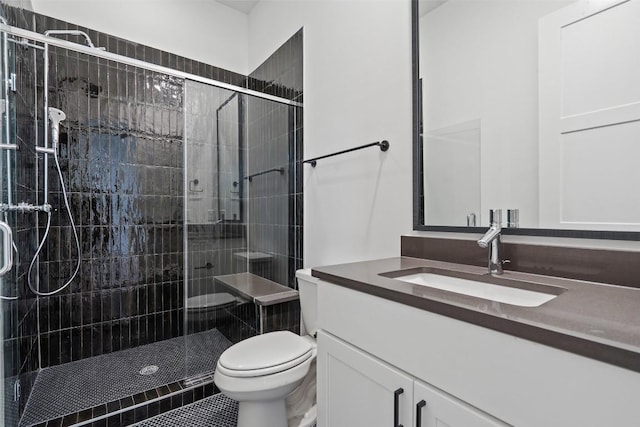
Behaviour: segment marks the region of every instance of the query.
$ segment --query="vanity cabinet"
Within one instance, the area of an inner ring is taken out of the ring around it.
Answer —
[[[319,391],[322,395],[319,418],[319,426],[343,427],[359,426],[376,427],[402,426],[407,427],[434,427],[438,426],[459,427],[497,427],[507,425],[492,419],[479,411],[423,382],[419,381],[396,368],[350,345],[327,333],[320,331],[318,335],[318,367],[324,373]]]
[[[442,426],[457,427],[502,427],[507,425],[479,411],[459,400],[425,383],[415,380],[413,393],[415,426],[418,427],[438,427]]]
[[[354,426],[387,427],[401,424],[406,427],[412,426],[411,417],[413,386],[413,379],[400,371],[353,347],[342,342],[321,330],[318,334],[318,366],[323,366],[324,374],[324,390],[321,395],[324,402],[322,415],[319,414],[319,426],[344,427]],[[394,414],[399,422],[394,425]]]
[[[637,426],[640,414],[637,398],[640,392],[640,374],[632,371],[476,325],[472,318],[466,322],[324,281],[318,281],[318,427],[391,426],[415,427],[417,403],[426,402],[420,413],[422,426],[468,427],[514,425],[519,427],[564,426],[596,427],[608,425]],[[404,389],[398,397],[398,423],[394,424],[395,390]]]

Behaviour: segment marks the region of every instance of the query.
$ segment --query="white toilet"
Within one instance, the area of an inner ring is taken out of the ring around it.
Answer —
[[[287,427],[287,414],[285,402],[286,397],[302,383],[316,354],[315,334],[317,330],[317,293],[316,284],[318,279],[312,277],[310,269],[296,271],[303,322],[309,335],[299,336],[288,331],[271,332],[244,340],[227,349],[219,358],[214,376],[214,382],[224,395],[239,402],[238,427],[253,427],[258,426]]]

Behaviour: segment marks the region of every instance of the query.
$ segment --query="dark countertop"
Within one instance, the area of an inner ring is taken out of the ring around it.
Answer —
[[[640,373],[640,289],[613,285],[509,271],[499,278],[488,277],[487,268],[415,258],[399,257],[377,260],[321,267],[312,269],[313,276],[345,287],[529,340],[635,371]],[[549,286],[558,291],[556,298],[537,307],[522,307],[464,295],[400,281],[380,274],[406,269],[430,269],[447,270],[454,276],[488,282],[503,281],[524,289]]]

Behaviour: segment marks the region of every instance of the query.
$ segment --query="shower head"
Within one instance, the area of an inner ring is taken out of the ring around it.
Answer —
[[[52,145],[53,149],[57,151],[58,144],[59,140],[59,128],[60,122],[66,119],[66,114],[61,110],[51,107],[48,108],[48,113],[51,126],[51,137]]]
[[[79,36],[84,38],[87,46],[93,48],[104,51],[107,50],[103,47],[95,47],[91,39],[88,34],[82,31],[76,30],[48,30],[44,32],[44,36],[51,36],[66,35]]]

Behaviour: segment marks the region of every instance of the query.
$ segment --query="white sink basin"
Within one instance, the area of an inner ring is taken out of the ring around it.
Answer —
[[[431,273],[422,272],[408,275],[393,277],[395,279],[432,288],[438,289],[513,305],[527,307],[537,307],[557,297],[556,294],[541,292],[494,284]]]

